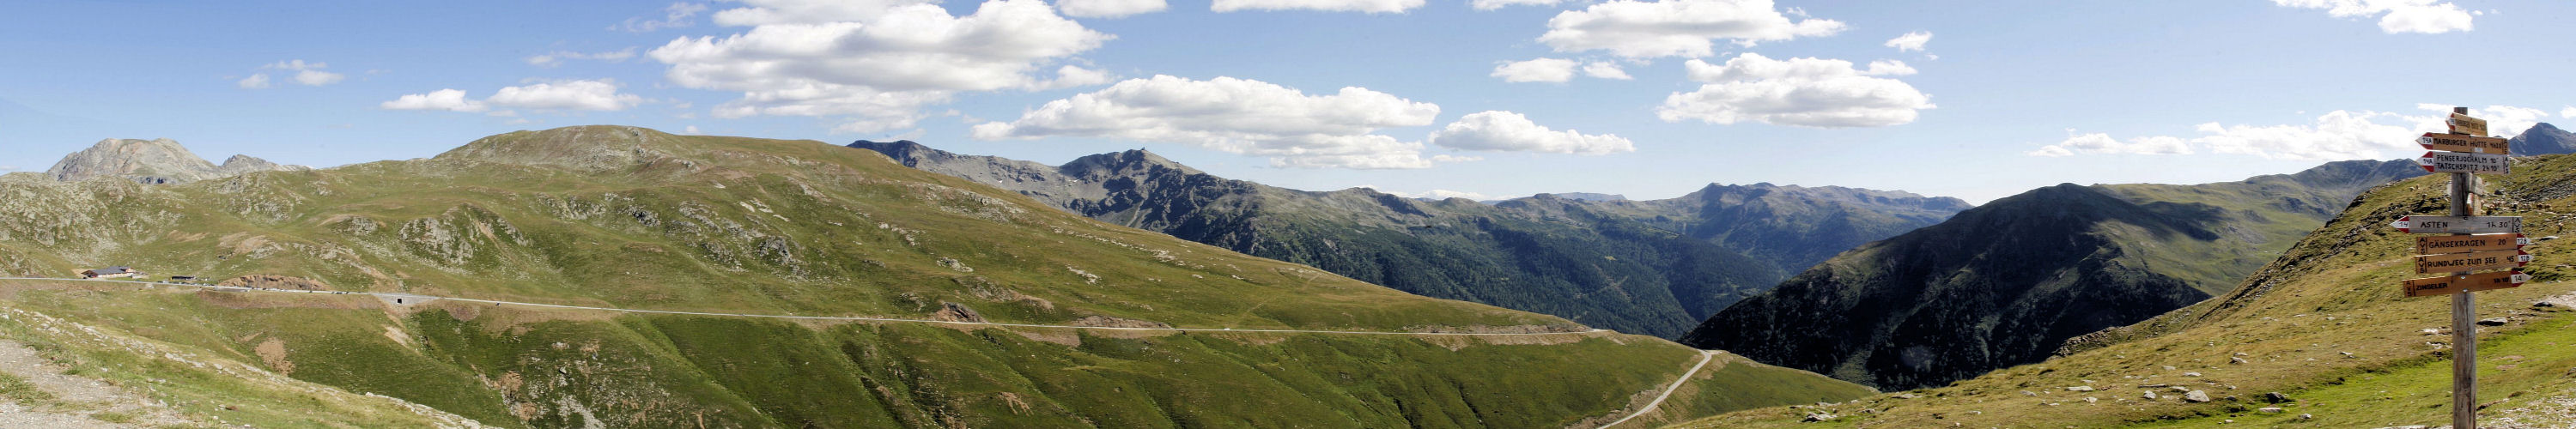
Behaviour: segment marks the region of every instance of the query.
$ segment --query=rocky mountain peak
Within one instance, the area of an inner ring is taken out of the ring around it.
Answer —
[[[2548,123],[2538,123],[2509,141],[2514,155],[2535,155],[2576,153],[2576,133],[2571,133]]]
[[[1150,172],[1158,168],[1171,170],[1184,174],[1201,174],[1200,171],[1142,149],[1084,156],[1067,163],[1059,168],[1063,173],[1074,176],[1092,178],[1111,177]]]
[[[252,157],[237,154],[220,167],[196,155],[174,140],[163,138],[150,140],[130,139],[104,139],[87,149],[68,155],[48,170],[48,174],[61,181],[82,181],[104,177],[122,178],[148,184],[182,183],[254,172],[307,169],[300,166],[285,166]]]
[[[956,154],[931,148],[910,140],[899,140],[891,142],[878,142],[866,140],[858,140],[845,146],[878,152],[908,167],[919,168],[924,161],[936,162],[954,158]]]

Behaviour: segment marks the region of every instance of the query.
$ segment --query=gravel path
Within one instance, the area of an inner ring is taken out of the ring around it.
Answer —
[[[0,371],[24,380],[36,390],[49,394],[52,399],[30,404],[0,398],[0,424],[2,428],[109,428],[152,427],[190,423],[187,419],[161,402],[94,379],[64,374],[66,369],[40,356],[37,351],[18,341],[0,339]],[[125,416],[122,423],[105,421],[96,418],[99,413],[114,413]],[[86,414],[72,414],[76,410],[86,410]]]

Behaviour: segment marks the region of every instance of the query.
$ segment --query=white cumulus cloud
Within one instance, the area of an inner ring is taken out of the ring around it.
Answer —
[[[1562,12],[1548,22],[1549,30],[1537,39],[1560,52],[1603,50],[1623,57],[1644,58],[1674,56],[1703,57],[1712,55],[1716,41],[1721,39],[1747,46],[1760,42],[1833,35],[1847,27],[1843,22],[1825,19],[1792,20],[1768,0],[1663,0],[1653,1],[1613,0],[1592,5],[1582,10]]]
[[[1586,63],[1568,59],[1548,58],[1538,58],[1524,61],[1506,62],[1498,65],[1488,76],[1500,78],[1507,82],[1542,82],[1561,83],[1569,81],[1575,76],[1578,70],[1585,76],[1602,79],[1633,80],[1632,76],[1625,72],[1619,64],[1599,61]]]
[[[650,51],[647,56],[670,66],[665,75],[672,83],[689,88],[741,92],[743,97],[714,107],[713,113],[721,118],[760,115],[842,117],[836,132],[872,132],[909,127],[924,116],[923,107],[949,101],[957,92],[1044,89],[1106,78],[1090,69],[1072,68],[1075,73],[1050,79],[1038,75],[1044,66],[1095,48],[1113,37],[1064,18],[1042,0],[995,0],[982,3],[972,15],[953,16],[940,6],[903,0],[854,2],[787,0],[746,0],[751,7],[721,11],[714,16],[719,24],[756,26],[745,32],[723,37],[682,37]]]
[[[1059,0],[1055,3],[1059,11],[1066,16],[1092,18],[1119,18],[1138,14],[1165,11],[1169,7],[1164,0]]]
[[[1869,69],[1857,69],[1849,61],[1811,58],[1774,59],[1746,52],[1720,66],[1693,59],[1685,64],[1689,78],[1705,83],[1697,91],[1670,94],[1656,112],[1665,121],[1695,120],[1723,124],[1751,121],[1771,124],[1823,128],[1874,127],[1909,123],[1916,119],[1920,110],[1935,108],[1927,95],[1899,80],[1875,76],[1913,74],[1915,70],[1896,61],[1874,62]]]
[[[1895,48],[1901,52],[1910,51],[1924,51],[1927,43],[1934,37],[1932,33],[1924,31],[1916,31],[1904,34],[1885,42],[1884,46]]]
[[[2412,141],[2422,133],[2442,130],[2442,115],[2413,116],[2387,112],[2336,110],[2318,116],[2312,123],[2273,125],[2228,125],[2216,122],[2203,123],[2193,127],[2200,135],[2192,137],[2155,136],[2132,138],[2122,142],[2102,134],[2079,135],[2028,153],[2034,156],[2066,156],[2084,154],[2156,154],[2175,155],[2192,154],[2204,149],[2211,153],[2249,155],[2272,159],[2323,160],[2385,159],[2422,151]]]
[[[901,7],[913,5],[936,4],[937,0],[740,0],[746,7],[718,11],[713,17],[715,24],[727,26],[756,26],[778,24],[818,24],[834,22],[857,22],[874,21]]]
[[[1423,6],[1424,0],[1214,0],[1210,9],[1216,12],[1230,12],[1246,10],[1303,10],[1345,12],[1385,13],[1400,13]]]
[[[1117,77],[1104,70],[1083,68],[1071,65],[1060,66],[1056,71],[1056,78],[1035,84],[1030,88],[1043,90],[1102,85],[1115,81]]]
[[[337,83],[345,80],[346,75],[325,71],[328,63],[318,62],[308,62],[298,59],[277,62],[261,66],[259,69],[287,71],[295,72],[287,78],[296,83],[308,86],[322,86]],[[237,87],[253,89],[273,87],[270,77],[265,73],[257,73],[236,82]]]
[[[620,50],[589,53],[570,51],[556,51],[529,57],[523,60],[529,64],[541,67],[554,67],[560,65],[566,60],[595,60],[611,62],[622,62],[636,56],[638,48],[631,47]]]
[[[643,103],[644,99],[636,95],[620,93],[616,84],[608,80],[569,80],[500,88],[492,97],[479,100],[471,99],[466,91],[455,89],[444,89],[428,93],[405,95],[393,100],[380,103],[380,108],[392,110],[438,110],[462,112],[484,112],[495,107],[527,109],[543,111],[618,111]],[[517,111],[501,110],[488,113],[493,116],[517,116]]]
[[[613,82],[602,80],[574,80],[502,88],[483,102],[495,106],[543,110],[619,111],[642,102],[642,98],[636,95],[619,93],[617,87]]]
[[[1560,3],[1564,0],[1470,0],[1470,6],[1476,10],[1485,11],[1496,10],[1504,7],[1520,5],[1552,6]]]
[[[1262,81],[1224,77],[1200,80],[1160,75],[1123,81],[1101,90],[1051,101],[1009,122],[989,122],[973,126],[972,137],[985,140],[1055,137],[1101,138],[1184,144],[1226,152],[1271,158],[1272,165],[1286,167],[1379,169],[1388,168],[1428,168],[1436,162],[1466,159],[1454,157],[1424,156],[1422,142],[1404,142],[1375,132],[1381,128],[1430,125],[1440,107],[1358,87],[1345,87],[1334,93],[1309,95],[1299,90]]]
[[[1584,65],[1582,70],[1585,75],[1594,78],[1624,80],[1634,79],[1617,64],[1608,62],[1592,62]]]
[[[1573,77],[1578,63],[1572,60],[1552,58],[1539,58],[1531,60],[1505,63],[1497,66],[1489,76],[1501,78],[1507,82],[1567,82]]]
[[[2576,106],[2567,106],[2560,113],[2561,118],[2565,118],[2576,119]]]
[[[2516,135],[2549,117],[2550,113],[2542,109],[2500,105],[2492,105],[2472,110],[2470,116],[2488,121],[2488,130],[2491,135],[2508,137]],[[2447,119],[2452,110],[2452,106],[2419,102],[2418,109],[2435,112],[2418,120],[2417,128],[2447,131]]]
[[[2446,0],[2271,0],[2278,6],[2313,9],[2326,9],[2329,15],[2338,18],[2358,18],[2379,17],[2378,25],[2386,34],[2415,33],[2436,34],[2457,31],[2469,31],[2473,29],[2472,14]]]
[[[2160,136],[2133,138],[2121,143],[2104,134],[2081,135],[2026,153],[2035,156],[2066,156],[2084,154],[2192,154],[2203,148],[2212,153],[2250,155],[2271,159],[2324,160],[2384,159],[2423,152],[2414,140],[2426,132],[2448,132],[2446,122],[2451,106],[2426,103],[2415,106],[2430,113],[2419,115],[2363,110],[2337,110],[2320,115],[2312,123],[2275,125],[2228,125],[2216,122],[2204,123],[2193,127],[2201,135],[2187,138]],[[2491,135],[2502,136],[2516,135],[2548,117],[2547,110],[2500,105],[2471,110],[2469,115],[2488,120]]]
[[[1557,153],[1595,155],[1635,151],[1633,144],[1630,140],[1611,134],[1587,135],[1573,130],[1556,131],[1537,124],[1518,113],[1505,111],[1485,111],[1467,115],[1429,136],[1428,141],[1437,146],[1463,150]]]
[[[649,32],[664,29],[689,27],[695,24],[692,18],[708,9],[707,4],[680,2],[670,4],[663,9],[664,14],[662,19],[650,19],[642,17],[632,17],[618,24],[610,26],[609,30],[636,32]]]
[[[469,99],[466,92],[458,89],[442,89],[428,93],[404,95],[395,100],[387,101],[380,104],[380,108],[392,110],[440,110],[462,112],[483,112],[489,108],[479,101]]]
[[[339,82],[343,80],[346,76],[336,73],[327,72],[316,70],[303,70],[297,72],[293,78],[297,83],[309,86],[321,86]]]
[[[2185,140],[2173,137],[2161,136],[2135,138],[2122,142],[2102,133],[2093,133],[2071,136],[2057,144],[2044,146],[2027,154],[2034,156],[2053,157],[2071,156],[2078,154],[2135,154],[2158,155],[2182,155],[2193,154],[2192,150]]]
[[[2381,159],[2419,149],[2412,141],[2424,131],[2409,126],[2389,124],[2385,122],[2418,122],[2394,113],[2337,110],[2318,117],[2314,124],[2258,126],[2244,125],[2228,126],[2215,122],[2200,124],[2194,130],[2204,135],[2190,141],[2206,146],[2216,153],[2253,155],[2273,159],[2324,160]]]

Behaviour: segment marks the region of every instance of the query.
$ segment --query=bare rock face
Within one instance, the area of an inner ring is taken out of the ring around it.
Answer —
[[[46,172],[57,180],[77,182],[103,177],[121,178],[147,184],[165,184],[182,183],[255,172],[310,169],[306,167],[281,165],[254,157],[235,155],[220,167],[194,154],[173,140],[105,139],[88,149],[68,155]]]
[[[310,170],[310,167],[295,165],[284,165],[265,160],[260,158],[237,154],[229,158],[214,171],[220,176],[226,176],[269,171],[299,171]]]
[[[219,286],[244,287],[274,289],[299,290],[313,290],[322,291],[333,290],[327,285],[317,281],[297,277],[257,274],[231,278],[218,283]]]
[[[972,322],[979,323],[988,322],[981,315],[965,305],[950,302],[942,301],[940,310],[934,312],[930,315],[930,319],[934,320],[956,322]]]
[[[1072,321],[1070,325],[1077,326],[1100,327],[1131,328],[1170,328],[1170,325],[1159,322],[1093,315],[1083,317]]]

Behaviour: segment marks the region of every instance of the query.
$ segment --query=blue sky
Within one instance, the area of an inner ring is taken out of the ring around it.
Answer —
[[[84,1],[9,2],[0,28],[0,167],[33,172],[102,138],[172,138],[215,160],[237,153],[316,167],[430,156],[488,134],[586,124],[629,124],[674,132],[826,140],[909,138],[948,150],[1056,163],[1089,153],[1146,148],[1219,175],[1314,191],[1365,185],[1418,196],[1441,190],[1501,197],[1574,190],[1668,199],[1712,182],[1855,186],[1988,200],[2055,183],[2198,183],[2296,171],[2328,160],[2407,158],[2406,135],[2432,128],[2437,106],[2467,105],[2511,131],[2536,121],[2575,122],[2573,2],[2530,0],[2217,0],[2188,2],[1619,0],[1472,4],[1455,0],[1166,0],[1021,0],[976,2],[754,0],[702,2],[244,2]],[[1929,33],[1919,51],[1889,46],[1906,33]]]

